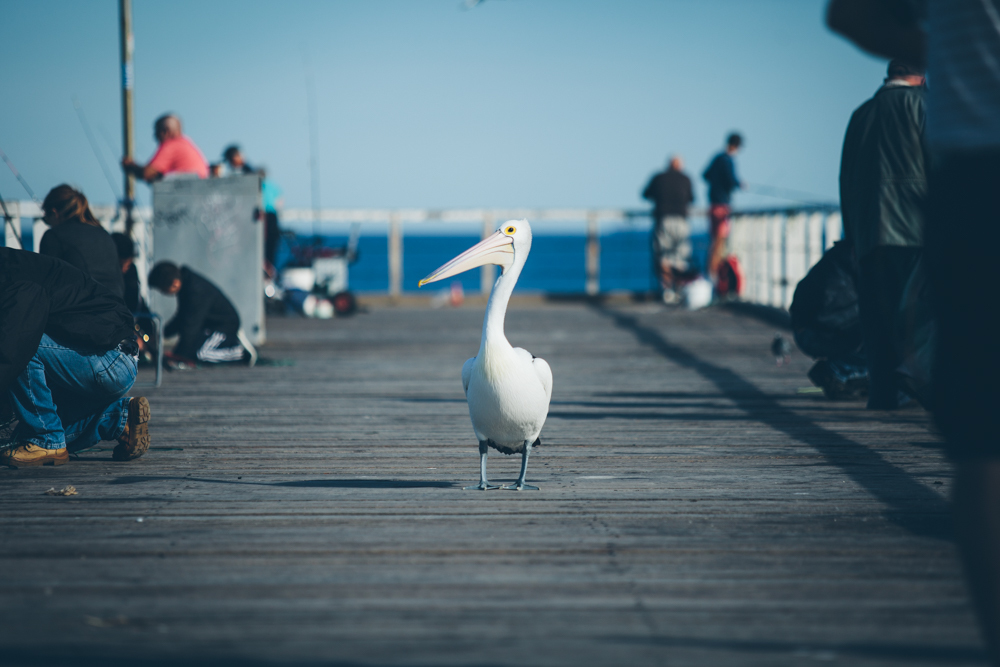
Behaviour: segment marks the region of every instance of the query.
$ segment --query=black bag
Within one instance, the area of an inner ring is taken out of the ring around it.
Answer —
[[[863,339],[859,310],[857,284],[860,270],[851,245],[845,241],[837,241],[809,271],[796,287],[789,310],[798,345],[803,352],[815,358],[838,358],[855,353],[862,347]],[[800,336],[800,331],[809,335]]]

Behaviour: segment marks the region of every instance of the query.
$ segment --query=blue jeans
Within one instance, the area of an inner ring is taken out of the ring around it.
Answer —
[[[128,397],[124,397],[134,383],[137,371],[136,359],[116,349],[102,353],[65,347],[44,334],[37,350],[26,368],[18,377],[9,391],[10,403],[20,423],[14,435],[14,442],[31,443],[47,449],[60,449],[69,446],[73,450],[85,449],[102,440],[112,440],[121,435],[127,422]]]

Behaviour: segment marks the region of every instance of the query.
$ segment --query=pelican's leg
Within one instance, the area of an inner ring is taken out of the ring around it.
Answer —
[[[519,477],[516,483],[509,485],[504,485],[500,488],[508,490],[539,490],[539,487],[531,485],[525,483],[525,475],[528,461],[533,443],[526,442],[522,455],[522,462]]]
[[[498,489],[498,485],[492,485],[487,482],[486,469],[488,454],[488,446],[486,441],[479,441],[479,449],[481,456],[481,479],[478,485],[464,487],[464,490],[483,490]]]

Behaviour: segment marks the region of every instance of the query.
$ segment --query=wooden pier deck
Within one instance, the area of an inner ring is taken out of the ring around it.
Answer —
[[[986,665],[950,532],[947,499],[952,472],[922,409],[873,414],[858,403],[834,403],[804,392],[809,361],[797,352],[789,367],[778,368],[767,350],[775,328],[724,309],[690,313],[655,305],[521,304],[506,319],[509,340],[548,360],[556,377],[551,413],[527,477],[541,492],[462,491],[477,480],[478,455],[461,389],[460,366],[478,348],[482,309],[375,308],[345,320],[271,319],[264,356],[294,364],[170,373],[160,389],[151,391],[153,449],[140,461],[111,462],[109,449],[87,452],[65,467],[0,472],[0,665],[267,665],[348,666],[391,665]],[[513,480],[519,461],[491,452],[491,480]],[[80,493],[69,498],[43,495],[69,484]]]

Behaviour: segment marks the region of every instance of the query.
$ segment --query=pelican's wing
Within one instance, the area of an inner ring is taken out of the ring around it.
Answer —
[[[536,357],[532,361],[532,365],[542,384],[546,394],[547,399],[551,399],[553,380],[552,373],[550,367],[545,360]]]
[[[468,388],[474,364],[476,357],[468,359],[463,365],[462,372],[462,377],[463,389],[467,396]]]

